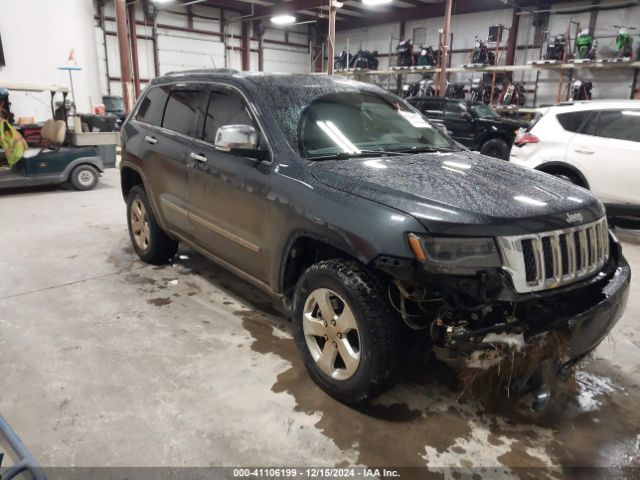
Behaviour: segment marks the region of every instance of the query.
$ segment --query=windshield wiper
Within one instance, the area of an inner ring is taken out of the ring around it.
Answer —
[[[393,153],[406,154],[428,153],[447,152],[453,152],[457,151],[453,148],[438,147],[430,146],[423,146],[419,147],[415,147],[406,149],[398,150],[394,150]]]
[[[357,153],[342,152],[338,153],[319,156],[306,157],[306,159],[311,161],[332,160],[342,160],[354,158],[380,157],[389,156],[396,156],[405,154],[405,152],[396,151],[374,150],[361,150]]]

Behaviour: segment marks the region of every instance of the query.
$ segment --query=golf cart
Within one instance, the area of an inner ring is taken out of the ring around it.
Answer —
[[[69,88],[53,85],[11,84],[0,82],[0,87],[10,91],[42,92],[49,91],[51,95],[51,105],[52,119],[46,121],[40,130],[38,141],[34,144],[29,137],[24,139],[31,144],[20,160],[10,167],[5,160],[4,155],[0,149],[0,190],[10,188],[68,183],[78,190],[91,190],[98,184],[100,175],[104,170],[104,163],[115,163],[115,145],[117,141],[117,134],[111,134],[107,137],[96,137],[96,133],[70,132],[67,123],[68,112],[66,99],[69,92]],[[54,99],[57,93],[61,93],[63,98],[61,108],[54,109]],[[9,110],[8,99],[4,99],[6,117]]]

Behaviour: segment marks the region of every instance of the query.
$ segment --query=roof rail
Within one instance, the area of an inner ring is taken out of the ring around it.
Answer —
[[[204,68],[202,69],[197,69],[174,71],[168,72],[164,75],[194,74],[199,73],[206,74],[204,73],[212,74],[210,73],[219,74],[234,74],[241,73],[238,69],[224,68],[210,68],[208,69]]]

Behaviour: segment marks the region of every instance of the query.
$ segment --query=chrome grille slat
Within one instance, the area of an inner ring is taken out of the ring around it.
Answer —
[[[609,238],[606,217],[590,224],[560,230],[536,234],[498,238],[498,243],[503,259],[503,269],[509,273],[518,292],[523,293],[544,290],[572,283],[592,274],[605,264],[609,256]],[[528,242],[527,253],[523,247],[523,241]],[[533,254],[533,263],[531,259],[531,250]],[[535,263],[535,271],[531,267]]]

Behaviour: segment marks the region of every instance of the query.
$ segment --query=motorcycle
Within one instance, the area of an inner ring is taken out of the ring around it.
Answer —
[[[628,30],[635,30],[635,27],[619,26],[617,25],[614,27],[618,29],[618,34],[616,38],[617,58],[627,58],[631,59],[633,55],[633,39]]]
[[[436,96],[435,82],[432,80],[424,79],[419,82],[418,96],[423,97]]]
[[[397,66],[404,67],[415,66],[414,50],[412,42],[409,38],[399,43],[396,48],[397,58]]]
[[[549,39],[544,57],[545,60],[549,60],[562,61],[564,58],[564,54],[567,42],[566,35],[562,34],[558,34],[553,36]]]
[[[373,70],[378,70],[379,62],[377,58],[378,52],[379,51],[359,50],[356,54],[353,61],[353,67],[350,68]]]
[[[586,100],[592,100],[592,87],[593,85],[591,81],[576,80],[573,84],[571,101]]]
[[[480,79],[474,79],[472,83],[471,90],[471,101],[484,103],[487,104],[491,104],[491,85],[487,85]],[[496,92],[494,92],[494,99],[496,95]]]
[[[403,83],[401,94],[402,98],[407,98],[419,96],[420,84],[418,83],[413,84],[409,84],[405,83],[404,85]]]
[[[510,84],[505,88],[500,96],[500,103],[505,106],[512,105],[519,107],[524,106],[526,101],[524,84],[519,83],[515,84]]]
[[[578,36],[576,40],[577,48],[577,59],[587,59],[592,61],[596,59],[596,52],[598,44],[597,40],[593,36],[589,31],[589,29],[583,29]]]
[[[426,47],[422,45],[420,53],[415,60],[415,64],[419,66],[436,66],[438,62],[438,53],[434,51],[433,47],[431,46]]]
[[[465,85],[460,83],[453,83],[447,82],[446,91],[446,96],[450,98],[461,99],[465,99],[466,95],[465,94]]]
[[[495,53],[490,52],[485,42],[476,36],[475,39],[475,47],[471,55],[470,62],[471,64],[494,65],[495,63]]]
[[[355,57],[349,54],[346,50],[342,50],[340,56],[335,57],[334,62],[334,70],[346,70],[353,67],[355,63]]]

